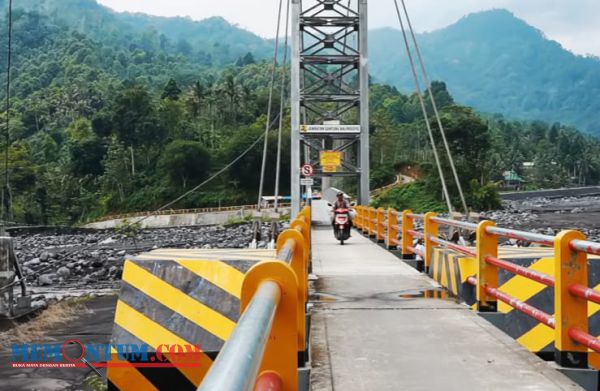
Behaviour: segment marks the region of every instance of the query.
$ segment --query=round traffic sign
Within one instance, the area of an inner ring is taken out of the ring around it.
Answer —
[[[312,165],[308,164],[304,164],[301,168],[301,175],[305,177],[310,177],[314,176],[314,169]]]

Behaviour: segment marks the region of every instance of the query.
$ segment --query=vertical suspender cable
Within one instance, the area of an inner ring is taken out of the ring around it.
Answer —
[[[449,213],[453,213],[453,210],[445,179],[441,165],[432,130],[428,117],[427,109],[425,104],[416,70],[416,68],[409,44],[401,14],[397,0],[394,0],[398,18],[401,28],[407,53],[409,60],[416,88],[416,92],[418,96],[422,110],[425,122],[428,132],[436,164],[439,174]]]
[[[275,191],[275,199],[274,204],[275,212],[278,212],[278,202],[280,186],[281,157],[282,143],[283,118],[284,104],[285,100],[286,70],[288,51],[288,40],[289,20],[290,6],[291,0],[287,0],[286,13],[284,55],[281,67],[281,84],[280,105],[278,131],[278,140],[277,157],[276,168]]]
[[[12,55],[12,0],[9,0],[8,5],[8,38],[7,61],[6,99],[6,118],[5,141],[4,171],[5,181],[2,192],[2,208],[1,215],[3,220],[9,220],[11,211],[11,201],[9,191],[9,175],[8,164],[10,135],[9,131],[10,121],[10,85],[11,77]]]
[[[258,199],[257,210],[260,211],[264,185],[266,166],[268,143],[268,134],[271,122],[270,116],[271,117],[272,102],[276,70],[277,66],[277,60],[279,48],[279,39],[282,8],[282,4],[283,0],[279,0],[278,16],[275,41],[275,46],[272,65],[270,82],[266,124],[265,127],[264,139],[263,154]]]
[[[453,157],[449,147],[435,98],[432,89],[430,81],[420,48],[418,44],[405,2],[405,0],[401,0],[408,25],[423,75],[425,83],[427,87],[432,104],[433,109],[446,151],[450,164],[451,168],[459,193],[464,210],[467,217],[469,216],[469,211],[462,188],[457,172]]]

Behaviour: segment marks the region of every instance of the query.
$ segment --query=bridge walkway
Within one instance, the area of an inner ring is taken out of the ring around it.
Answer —
[[[462,390],[469,389],[494,390],[580,390],[578,386],[465,306],[450,299],[425,298],[423,293],[436,289],[437,285],[433,280],[402,262],[392,254],[356,232],[346,245],[341,246],[334,240],[329,224],[326,203],[317,201],[313,209],[313,272],[317,277],[312,284],[312,309],[311,350],[312,369],[311,381],[313,390]]]

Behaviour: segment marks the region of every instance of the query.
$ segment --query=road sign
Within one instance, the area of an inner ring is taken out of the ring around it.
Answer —
[[[300,125],[300,132],[306,134],[333,134],[337,133],[342,134],[352,134],[361,133],[361,125]]]
[[[341,166],[342,160],[342,152],[338,151],[320,151],[320,164],[323,168],[323,172],[328,173],[333,173],[337,172],[338,167]]]
[[[300,180],[302,186],[313,186],[314,184],[314,179],[312,178],[302,178],[301,181]]]
[[[304,164],[301,168],[301,175],[304,177],[310,177],[314,176],[314,169],[312,165],[308,164]]]

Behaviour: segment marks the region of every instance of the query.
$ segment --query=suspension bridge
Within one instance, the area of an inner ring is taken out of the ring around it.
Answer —
[[[369,208],[369,147],[367,0],[289,0],[286,9],[280,0],[269,103],[272,99],[282,15],[286,15],[285,37],[291,25],[291,92],[292,155],[291,222],[277,237],[274,249],[162,249],[126,257],[112,331],[111,346],[150,346],[150,362],[140,363],[138,355],[112,349],[106,376],[110,390],[428,390],[433,389],[598,390],[600,297],[599,243],[588,242],[580,231],[560,231],[555,237],[497,227],[493,221],[471,222],[424,213]],[[358,197],[353,235],[346,246],[339,246],[333,237],[327,200],[310,202],[313,185],[326,189],[340,182]],[[436,122],[425,121],[449,212],[454,212],[440,160],[447,157],[463,208],[468,211],[432,92],[428,93]],[[430,84],[406,6],[394,1],[424,117],[430,118],[419,78]],[[439,156],[433,130],[439,130],[445,155]],[[525,248],[504,245],[511,239],[537,245]],[[471,238],[471,244],[452,240],[454,233]],[[259,199],[260,204],[266,167],[263,162]],[[285,38],[283,63],[287,62],[288,42]],[[277,184],[274,198],[276,208],[280,193]],[[278,117],[281,134],[283,102]],[[265,136],[272,125],[267,120]],[[263,137],[265,154],[268,137]]]
[[[588,243],[580,232],[566,231],[552,237],[499,228],[491,221],[476,223],[439,217],[433,213],[421,214],[370,208],[368,79],[367,0],[291,0],[286,7],[286,35],[291,14],[291,72],[292,174],[290,227],[278,235],[275,249],[242,251],[160,250],[129,259],[125,265],[122,290],[117,306],[112,343],[145,342],[153,346],[163,342],[199,343],[202,350],[201,369],[177,368],[168,373],[140,371],[136,368],[108,369],[108,379],[111,389],[162,389],[161,384],[177,385],[177,389],[222,390],[279,390],[518,389],[561,390],[599,387],[595,353],[600,351],[595,303],[600,303],[600,292],[595,291],[593,260],[600,249],[600,244]],[[394,2],[424,118],[449,211],[454,212],[440,160],[447,157],[464,210],[468,211],[432,91],[428,91],[435,120],[432,126],[420,79],[431,85],[405,4]],[[357,194],[355,233],[347,246],[339,246],[333,239],[327,200],[310,202],[313,185],[325,190],[335,181]],[[525,249],[502,246],[500,238],[518,239],[546,246]],[[473,239],[471,246],[450,241],[453,231]],[[434,135],[434,124],[439,132],[446,156],[439,156]],[[264,163],[259,198],[263,194]],[[279,2],[279,15],[283,15],[283,2]],[[277,46],[272,69],[277,62]],[[284,47],[287,59],[288,39]]]

